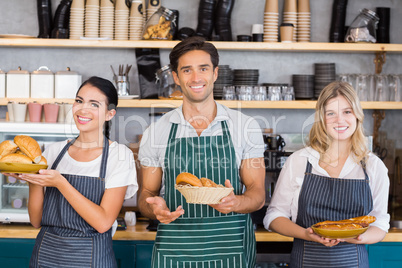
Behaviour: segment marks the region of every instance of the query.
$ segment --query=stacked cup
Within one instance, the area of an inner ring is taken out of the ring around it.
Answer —
[[[297,14],[297,5],[296,0],[286,0],[284,1],[283,16],[283,23],[288,23],[293,24],[294,28],[293,29],[293,42],[296,42],[297,40]]]
[[[118,0],[116,1],[115,10],[115,34],[114,38],[117,40],[128,40],[129,24],[129,15],[130,11],[127,5],[125,0]]]
[[[311,17],[310,7],[310,3],[309,0],[299,0],[298,7],[298,12],[297,19],[298,17],[297,30],[297,41],[300,42],[310,42]]]
[[[73,0],[70,10],[69,34],[69,39],[79,39],[84,36],[84,24],[85,4],[85,0]]]
[[[161,7],[161,1],[149,0],[147,8],[147,22],[153,14]]]
[[[94,38],[98,38],[99,36],[99,12],[100,8],[99,4],[99,0],[88,0],[86,1],[85,12],[85,37]]]
[[[129,23],[129,39],[132,40],[141,40],[142,38],[142,33],[144,25],[143,9],[143,5],[141,0],[133,0],[131,3]]]
[[[113,39],[114,31],[114,7],[113,3],[109,0],[101,0],[100,15],[100,37],[102,38]]]
[[[263,41],[266,42],[278,42],[278,27],[279,19],[278,4],[278,0],[266,0],[265,6],[264,19],[264,32]]]

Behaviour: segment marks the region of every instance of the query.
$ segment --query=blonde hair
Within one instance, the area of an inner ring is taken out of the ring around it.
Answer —
[[[309,133],[309,138],[308,145],[320,153],[320,158],[322,158],[324,154],[329,148],[333,141],[332,137],[327,133],[325,121],[325,108],[329,100],[330,100],[339,96],[343,96],[351,106],[357,120],[355,132],[351,135],[351,152],[353,152],[356,162],[359,163],[365,164],[365,159],[368,154],[368,150],[364,133],[363,125],[364,115],[358,96],[352,86],[346,82],[335,81],[327,85],[320,93],[316,106],[315,119],[312,128]]]

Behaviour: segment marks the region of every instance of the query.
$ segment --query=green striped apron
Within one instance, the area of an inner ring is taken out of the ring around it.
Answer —
[[[189,172],[200,178],[205,177],[211,179],[216,183],[224,185],[225,180],[229,179],[234,188],[234,194],[241,195],[243,186],[241,182],[237,165],[235,151],[226,121],[221,121],[222,135],[201,137],[176,138],[178,124],[172,124],[168,140],[164,164],[164,179],[165,193],[164,198],[170,210],[174,211],[180,204],[186,212],[173,222],[166,224],[159,224],[152,257],[152,267],[184,267],[188,268],[203,267],[213,268],[218,267],[234,267],[251,268],[255,266],[256,254],[256,248],[255,237],[251,220],[249,214],[230,213],[226,214],[221,213],[207,205],[186,203],[185,199],[174,187],[176,176],[182,172]]]

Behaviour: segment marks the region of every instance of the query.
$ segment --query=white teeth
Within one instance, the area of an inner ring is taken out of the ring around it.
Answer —
[[[338,127],[340,128],[335,128],[335,130],[340,131],[346,130],[348,127]]]
[[[91,120],[92,119],[88,118],[79,117],[77,118],[81,121],[87,122]]]
[[[195,89],[199,89],[203,87],[203,85],[199,86],[191,86],[191,88]]]

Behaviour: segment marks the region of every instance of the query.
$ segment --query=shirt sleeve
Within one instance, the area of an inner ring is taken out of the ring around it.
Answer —
[[[371,153],[367,165],[367,170],[370,181],[370,187],[372,192],[373,204],[373,210],[368,214],[376,217],[376,221],[369,225],[375,226],[387,232],[390,227],[389,223],[390,219],[390,215],[387,213],[388,207],[389,186],[390,186],[388,174],[388,170],[382,161],[378,157]]]
[[[155,132],[155,124],[151,124],[144,132],[142,137],[141,139],[138,157],[139,162],[140,161],[141,165],[151,167],[161,167],[159,160],[158,154],[158,150],[152,146],[156,147],[157,143],[152,141],[154,135],[151,134]]]

